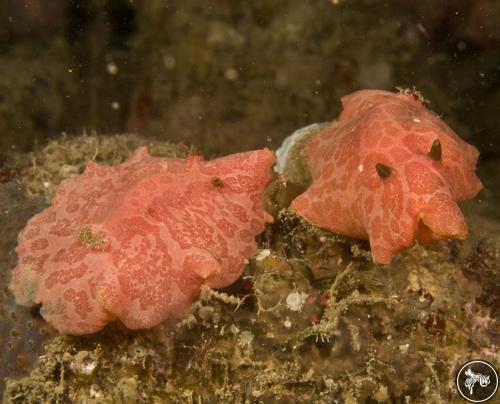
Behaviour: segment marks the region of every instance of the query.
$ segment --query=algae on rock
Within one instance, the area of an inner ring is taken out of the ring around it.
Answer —
[[[338,236],[309,225],[283,208],[291,196],[277,178],[266,195],[266,206],[274,206],[275,221],[259,238],[259,252],[248,265],[243,276],[232,286],[216,292],[205,287],[186,319],[178,323],[166,323],[149,331],[131,332],[114,323],[96,335],[85,337],[59,337],[50,339],[30,374],[18,380],[8,379],[4,399],[6,403],[46,401],[109,402],[134,402],[145,400],[152,402],[316,402],[320,403],[407,400],[436,402],[453,400],[454,371],[468,358],[480,357],[500,366],[494,345],[499,336],[498,319],[494,314],[497,301],[488,296],[498,279],[500,239],[497,232],[500,222],[479,217],[477,208],[466,210],[475,230],[467,242],[441,242],[430,248],[414,247],[398,255],[389,266],[379,266],[371,263],[366,243]],[[34,156],[37,165],[18,166],[18,171],[28,176],[22,182],[28,185],[41,179],[34,172],[42,172],[51,184],[62,178],[61,167],[67,165],[80,172],[86,159],[93,157],[104,163],[122,161],[142,141],[132,136],[116,136],[106,139],[84,136],[79,138],[56,141]],[[153,142],[152,150],[160,155],[185,154],[187,149]],[[32,193],[45,194],[44,188],[31,187]],[[480,203],[489,204],[491,199],[487,197]]]

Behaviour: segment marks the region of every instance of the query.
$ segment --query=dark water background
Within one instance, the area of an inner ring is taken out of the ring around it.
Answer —
[[[500,103],[500,5],[494,0],[425,1],[327,0],[303,1],[220,1],[214,2],[151,0],[94,0],[80,1],[2,0],[0,7],[0,149],[5,154],[13,147],[25,151],[62,134],[137,132],[142,135],[194,144],[208,154],[220,154],[270,145],[275,146],[293,130],[310,123],[330,120],[338,114],[340,96],[362,88],[392,89],[396,87],[417,88],[430,102],[430,107],[439,114],[462,136],[480,148],[484,158],[499,155],[497,113]]]

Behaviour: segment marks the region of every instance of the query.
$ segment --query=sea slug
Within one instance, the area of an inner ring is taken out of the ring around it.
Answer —
[[[312,185],[292,202],[291,209],[314,225],[345,235],[369,240],[374,263],[388,264],[396,253],[413,245],[417,239],[421,243],[450,238],[464,239],[468,231],[467,224],[456,202],[472,198],[482,189],[482,184],[474,173],[479,151],[461,139],[438,117],[427,109],[422,101],[410,94],[389,92],[377,90],[362,90],[342,98],[343,110],[338,120],[307,140],[302,150],[312,177]]]
[[[10,288],[20,305],[41,304],[41,315],[61,333],[77,335],[95,333],[111,321],[118,319],[130,329],[150,328],[169,318],[182,316],[196,297],[202,284],[217,288],[230,285],[241,275],[247,259],[256,253],[255,238],[273,218],[262,207],[262,193],[272,178],[271,168],[275,161],[274,154],[268,149],[236,154],[208,161],[199,156],[192,156],[186,159],[150,157],[145,147],[138,149],[128,161],[116,166],[103,166],[90,161],[83,174],[63,181],[59,186],[51,206],[32,218],[18,237],[18,266],[13,270]]]

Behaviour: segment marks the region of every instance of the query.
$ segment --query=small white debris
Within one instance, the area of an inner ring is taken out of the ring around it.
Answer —
[[[106,69],[108,73],[108,74],[112,75],[116,75],[118,72],[118,66],[113,62],[111,62],[106,65]]]
[[[70,365],[71,370],[76,374],[87,376],[92,375],[97,366],[97,361],[92,358],[90,353],[86,351],[79,351],[75,356],[73,360]]]
[[[404,354],[407,353],[409,348],[410,344],[403,344],[405,345],[400,345],[399,348],[400,352]]]
[[[49,188],[50,184],[50,182],[46,181],[45,180],[42,184],[44,188]]]
[[[89,394],[90,398],[99,398],[103,395],[102,394],[98,385],[96,384],[92,384],[90,387],[90,389]]]
[[[259,251],[255,258],[256,261],[260,261],[268,257],[271,253],[270,249],[263,249]]]
[[[363,164],[359,164],[357,168],[359,172],[363,172],[364,168]]]
[[[418,118],[413,118],[413,121],[417,123],[421,123],[421,120]]]
[[[283,325],[287,328],[291,328],[292,324],[290,320],[288,318],[284,321]]]
[[[98,364],[94,361],[90,362],[89,362],[82,364],[81,369],[80,367],[81,373],[82,373],[86,375],[91,375],[96,367],[97,365]]]
[[[286,301],[287,307],[292,311],[293,311],[297,312],[302,310],[303,306],[306,301],[308,294],[307,294],[303,292],[292,292],[287,296]]]
[[[118,110],[120,107],[120,103],[116,101],[115,101],[111,103],[111,106],[113,110]]]

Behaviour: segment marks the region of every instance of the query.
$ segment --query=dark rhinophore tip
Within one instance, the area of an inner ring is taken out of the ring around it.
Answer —
[[[222,188],[224,184],[220,178],[217,177],[212,179],[212,185],[216,188]]]
[[[432,144],[429,154],[430,158],[436,161],[440,161],[442,158],[442,151],[441,144],[439,140],[440,139],[436,139]]]
[[[378,174],[381,179],[385,179],[389,177],[391,174],[393,169],[390,167],[380,163],[377,163],[375,166],[376,170]]]

